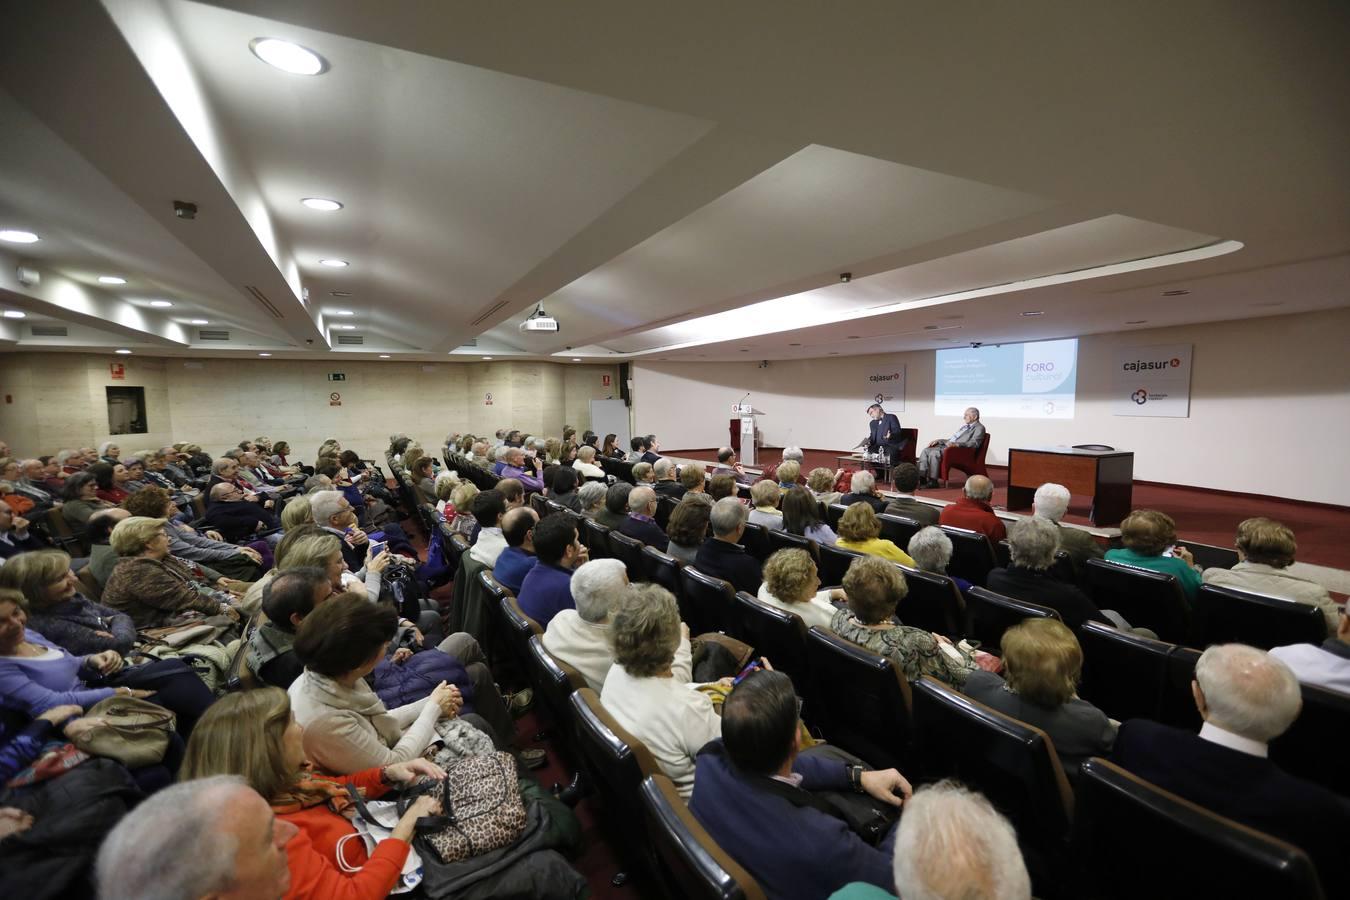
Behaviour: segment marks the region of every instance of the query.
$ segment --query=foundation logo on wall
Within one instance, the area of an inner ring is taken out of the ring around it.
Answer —
[[[1188,417],[1192,345],[1124,347],[1116,351],[1112,413],[1117,416]]]
[[[867,403],[880,403],[890,412],[905,411],[905,391],[906,369],[904,364],[890,369],[869,371],[865,377]]]

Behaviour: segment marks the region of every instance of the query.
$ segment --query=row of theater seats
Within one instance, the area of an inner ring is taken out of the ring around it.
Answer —
[[[1217,816],[1139,780],[1102,759],[1087,764],[1072,791],[1051,741],[1044,732],[995,711],[928,677],[910,685],[887,660],[824,630],[805,628],[801,620],[639,543],[640,569],[630,571],[634,580],[655,580],[674,592],[693,633],[719,629],[751,644],[791,678],[804,700],[803,716],[814,731],[878,766],[892,765],[925,781],[953,775],[978,788],[1008,814],[1018,830],[1040,896],[1191,896],[1229,886],[1241,895],[1320,896],[1315,874],[1302,851]],[[559,749],[598,792],[629,865],[677,888],[672,896],[761,897],[745,873],[694,822],[644,747],[611,719],[577,673],[546,653],[538,627],[487,570],[477,572],[474,592],[486,612],[495,667],[523,672],[542,699]],[[1116,719],[1146,717],[1192,730],[1200,724],[1189,690],[1198,651],[1132,635],[1090,622],[1080,632],[1086,660],[1081,694]],[[1272,744],[1271,756],[1288,771],[1350,793],[1350,779],[1325,764],[1326,751],[1350,723],[1350,705],[1342,695],[1305,687],[1303,714],[1292,730]],[[593,557],[630,553],[633,542],[560,507],[544,504],[544,514],[569,514],[577,523]],[[1028,615],[1055,615],[1049,610],[979,590],[1002,629]],[[907,619],[916,584],[936,584],[941,577],[905,569],[912,591],[903,604]],[[462,553],[468,546],[456,535],[453,553]],[[1177,870],[1151,861],[1175,858]],[[1159,871],[1172,873],[1166,885],[1157,881]]]

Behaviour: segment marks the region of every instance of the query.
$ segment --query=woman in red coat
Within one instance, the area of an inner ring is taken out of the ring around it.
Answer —
[[[304,758],[302,728],[293,718],[287,693],[272,686],[226,695],[211,706],[194,729],[179,776],[183,780],[226,774],[240,775],[271,805],[277,817],[298,827],[298,832],[285,847],[292,881],[285,898],[336,898],[340,900],[383,899],[398,884],[418,818],[440,814],[440,801],[425,794],[415,799],[389,838],[380,842],[369,855],[351,820],[356,812],[346,786],[356,787],[367,801],[380,798],[395,785],[414,782],[421,777],[444,778],[444,771],[424,758],[359,772],[338,779],[316,774]]]

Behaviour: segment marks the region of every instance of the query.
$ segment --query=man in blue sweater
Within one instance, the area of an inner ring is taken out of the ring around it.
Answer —
[[[570,515],[554,514],[541,520],[533,529],[533,543],[537,562],[524,577],[517,600],[524,613],[545,628],[558,611],[576,608],[569,586],[573,570],[588,560],[587,549],[579,542],[577,530]]]
[[[712,838],[754,877],[770,898],[823,898],[850,882],[862,881],[889,890],[893,884],[892,859],[896,828],[877,847],[869,845],[809,793],[818,790],[857,791],[898,807],[912,794],[910,784],[894,769],[868,772],[835,759],[799,755],[798,706],[792,683],[785,674],[761,670],[750,675],[733,690],[723,706],[721,740],[710,742],[699,754],[690,809]]]

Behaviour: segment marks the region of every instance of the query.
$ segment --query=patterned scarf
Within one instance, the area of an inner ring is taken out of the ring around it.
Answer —
[[[272,810],[278,815],[292,814],[319,805],[326,805],[335,813],[349,820],[355,817],[357,810],[344,785],[314,772],[312,763],[306,761],[302,766],[297,779],[290,787],[272,799],[270,803]],[[364,793],[358,790],[364,798]]]

